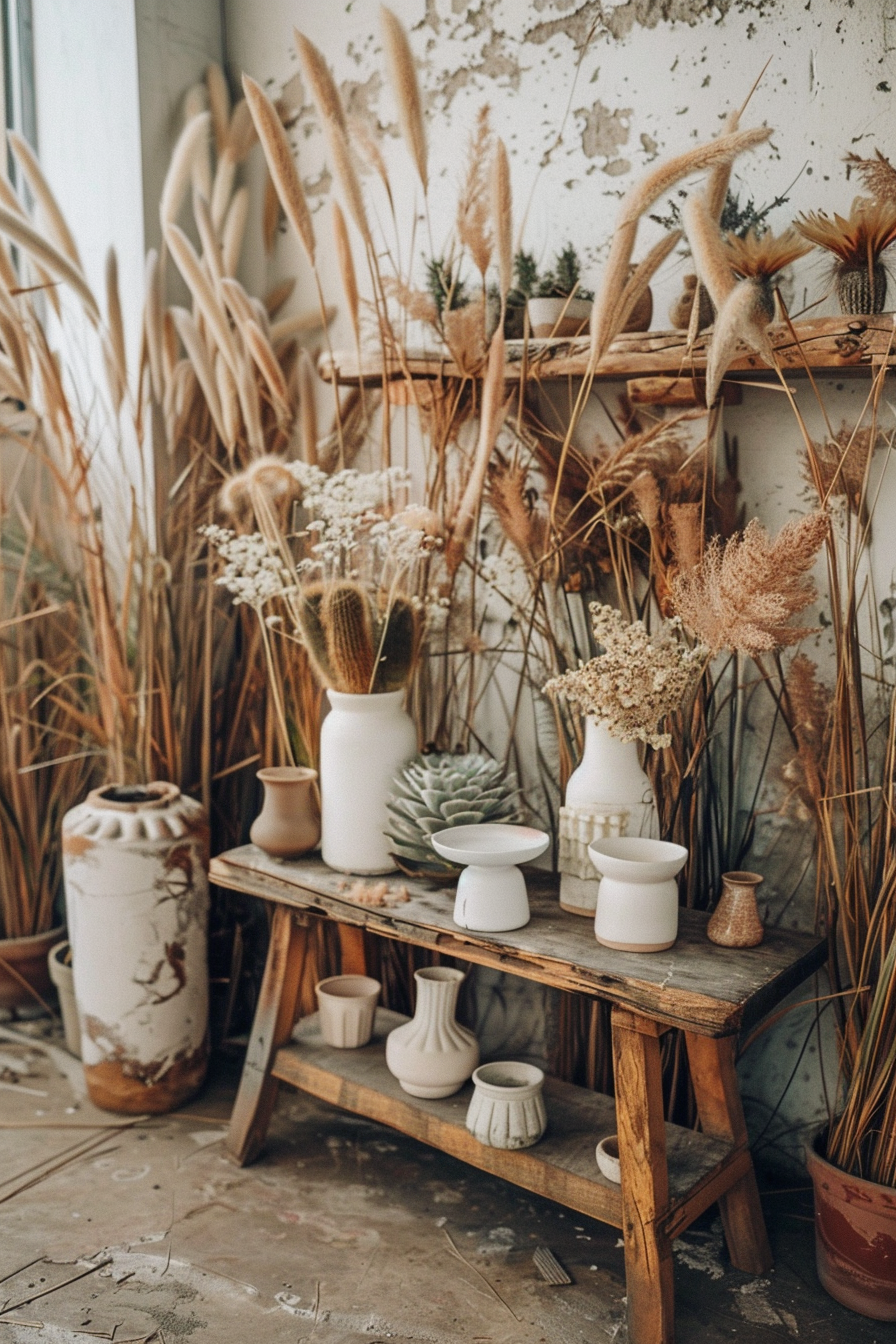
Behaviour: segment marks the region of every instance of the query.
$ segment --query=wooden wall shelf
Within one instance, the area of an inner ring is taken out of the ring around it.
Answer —
[[[804,358],[814,373],[844,375],[867,372],[883,364],[896,365],[896,343],[893,314],[860,317],[817,318],[793,323],[793,331],[784,323],[771,327],[772,341],[782,368],[797,375],[805,371]],[[597,368],[596,377],[602,380],[620,380],[660,375],[671,377],[705,373],[707,338],[702,334],[689,352],[683,331],[658,331],[619,336]],[[362,353],[360,364],[355,351],[336,351],[321,358],[320,371],[324,379],[346,385],[380,386],[384,376],[390,382],[412,379],[462,378],[468,376],[447,353],[443,356],[411,350],[406,360],[383,363],[379,352]],[[523,371],[530,381],[582,377],[587,367],[588,339],[507,341],[507,380],[517,380]],[[744,348],[733,362],[728,374],[743,377],[775,378],[774,372],[755,353]]]

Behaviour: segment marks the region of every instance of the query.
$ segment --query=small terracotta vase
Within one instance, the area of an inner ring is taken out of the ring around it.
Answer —
[[[763,879],[759,874],[736,870],[722,875],[722,893],[707,926],[707,935],[711,941],[722,946],[745,948],[756,946],[763,941],[764,927],[757,908],[756,889]]]
[[[256,773],[264,788],[264,803],[250,830],[250,840],[272,857],[288,859],[298,857],[318,847],[321,834],[321,816],[316,770],[304,767],[281,766],[264,768]]]

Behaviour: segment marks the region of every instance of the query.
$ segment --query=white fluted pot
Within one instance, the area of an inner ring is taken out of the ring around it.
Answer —
[[[108,786],[94,791],[63,820],[63,864],[70,940],[72,945],[75,993],[81,1018],[81,1051],[90,1098],[101,1108],[122,1113],[158,1113],[177,1108],[202,1084],[207,1066],[208,986],[207,949],[209,836],[204,809],[170,783],[158,782],[143,786]]]
[[[419,969],[415,974],[417,997],[415,1015],[411,1021],[393,1030],[386,1040],[386,1064],[406,1092],[425,1099],[451,1096],[468,1080],[479,1062],[479,1046],[474,1034],[455,1021],[456,998],[465,973],[457,969],[439,966]]]
[[[622,742],[611,734],[605,724],[589,715],[585,721],[585,738],[582,759],[568,781],[563,805],[560,810],[558,866],[561,874],[560,903],[564,910],[590,918],[594,918],[600,874],[595,870],[587,848],[593,841],[623,835],[657,838],[659,834],[658,814],[650,781],[639,760],[636,742]]]
[[[547,1119],[542,1091],[544,1080],[544,1072],[535,1066],[519,1062],[493,1062],[479,1067],[473,1072],[474,1091],[466,1118],[466,1127],[483,1145],[508,1150],[522,1149],[534,1145],[546,1131]]]
[[[412,720],[403,708],[404,691],[365,695],[326,691],[332,708],[322,724],[319,767],[322,808],[321,857],[330,868],[361,875],[381,874],[393,871],[396,866],[390,855],[390,842],[385,832],[390,823],[386,805],[399,772],[417,752],[417,734]]]

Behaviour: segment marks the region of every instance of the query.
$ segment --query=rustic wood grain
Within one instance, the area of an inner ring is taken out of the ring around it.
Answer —
[[[790,375],[802,372],[807,361],[811,369],[836,375],[865,372],[884,363],[896,363],[896,348],[891,349],[893,326],[891,317],[885,314],[859,317],[842,316],[794,321],[793,333],[787,324],[774,324],[769,333],[781,368]],[[663,375],[676,377],[705,372],[707,348],[712,332],[702,333],[689,351],[685,331],[658,331],[618,336],[596,369],[597,379],[626,379],[631,377]],[[409,352],[408,359],[383,361],[381,351],[363,352],[360,365],[355,351],[345,350],[322,357],[319,367],[323,378],[345,384],[381,385],[382,380],[455,378],[470,377],[447,355]],[[576,338],[506,342],[507,380],[583,377],[588,363],[588,338]],[[776,374],[754,352],[742,346],[727,373],[774,378]]]
[[[736,1043],[733,1038],[713,1040],[686,1032],[685,1036],[692,1081],[702,1129],[705,1134],[728,1140],[735,1146],[747,1150],[748,1138],[735,1067]],[[772,1255],[768,1240],[752,1163],[749,1169],[718,1201],[731,1260],[735,1267],[751,1274],[763,1273],[772,1266]]]
[[[352,883],[314,858],[278,862],[250,844],[217,857],[211,864],[212,879],[222,886],[324,915],[373,933],[422,946],[571,991],[607,999],[655,1021],[709,1036],[729,1035],[754,1024],[825,961],[826,943],[813,935],[771,928],[757,949],[726,949],[710,943],[704,934],[708,916],[701,912],[681,910],[679,939],[671,950],[655,954],[622,953],[597,944],[590,922],[559,909],[557,876],[538,870],[526,871],[532,917],[527,927],[510,933],[484,934],[461,930],[452,921],[454,890],[415,880],[401,879],[412,899],[392,910],[369,908],[348,900],[345,892]]]
[[[278,1078],[320,1099],[385,1124],[478,1167],[589,1216],[622,1227],[621,1189],[604,1178],[596,1166],[595,1145],[600,1139],[617,1131],[613,1099],[548,1077],[544,1086],[549,1130],[539,1143],[526,1151],[506,1152],[481,1145],[465,1128],[466,1113],[473,1090],[470,1083],[451,1097],[437,1100],[417,1099],[404,1092],[385,1066],[385,1039],[389,1031],[408,1020],[401,1015],[379,1007],[371,1044],[354,1051],[327,1046],[320,1034],[317,1015],[302,1020],[293,1033],[293,1043],[278,1050],[272,1067]],[[716,1182],[730,1155],[730,1144],[676,1125],[665,1125],[665,1141],[669,1162],[670,1208],[684,1208],[696,1189]]]
[[[307,920],[287,906],[278,905],[274,911],[268,955],[240,1084],[229,1126],[227,1150],[241,1166],[254,1160],[263,1145],[276,1099],[278,1085],[271,1068],[275,1052],[289,1037],[292,1030],[308,940]]]

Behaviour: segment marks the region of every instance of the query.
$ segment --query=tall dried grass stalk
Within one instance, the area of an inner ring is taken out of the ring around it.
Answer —
[[[499,136],[496,140],[491,178],[491,206],[499,272],[499,286],[503,311],[513,278],[512,213],[512,197],[509,164],[506,146]]]
[[[60,208],[27,141],[13,130],[7,132],[8,141],[45,219],[54,242],[79,271],[83,273],[83,265],[75,242]]]
[[[458,197],[456,212],[456,228],[459,241],[467,250],[484,283],[485,275],[491,261],[494,238],[489,209],[488,185],[493,136],[490,125],[488,105],[484,105],[479,111],[468,149],[466,170]]]
[[[163,232],[167,225],[176,222],[185,199],[192,179],[193,165],[200,150],[208,141],[212,121],[210,112],[203,112],[186,122],[175,145],[165,178],[159,208],[160,218]]]
[[[299,58],[302,74],[308,85],[322,121],[332,120],[337,123],[342,134],[347,137],[348,128],[344,106],[326,60],[318,48],[304,35],[298,29],[294,29],[294,39]]]
[[[337,258],[342,285],[357,346],[360,341],[359,310],[359,295],[354,262],[345,219],[339,203],[334,201],[332,205],[333,231],[335,241]]]
[[[446,547],[446,561],[450,572],[455,573],[462,561],[468,539],[480,507],[488,466],[507,408],[504,399],[505,361],[505,345],[503,333],[499,327],[493,336],[490,344],[487,369],[483,383],[479,435],[473,460],[465,488],[453,518]]]
[[[285,215],[292,225],[305,251],[309,264],[315,266],[315,238],[310,212],[300,178],[285,131],[275,108],[258,83],[244,74],[243,86],[248,106],[258,134],[272,180]]]
[[[89,319],[94,326],[99,326],[101,321],[98,305],[80,269],[71,262],[67,256],[50,243],[23,217],[7,208],[0,207],[0,231],[20,246],[40,265],[67,284],[77,295]]]
[[[405,29],[395,14],[385,6],[381,6],[380,13],[387,67],[396,100],[399,124],[425,193],[428,189],[427,143],[416,64]]]
[[[214,61],[206,67],[205,78],[216,148],[219,157],[223,152],[226,144],[231,112],[231,103],[229,87],[221,66]]]

